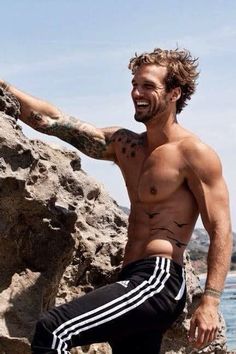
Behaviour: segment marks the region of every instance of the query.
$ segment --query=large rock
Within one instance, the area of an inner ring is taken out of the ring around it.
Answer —
[[[0,89],[0,108],[12,117],[0,112],[0,273],[0,354],[30,354],[30,342],[36,322],[41,312],[55,305],[66,302],[99,286],[114,280],[121,265],[126,238],[127,216],[109,196],[102,186],[81,169],[80,158],[76,153],[35,140],[31,141],[24,136],[16,120],[19,114],[19,105],[15,99]],[[189,353],[186,336],[189,321],[187,314],[195,304],[201,291],[198,280],[190,268],[188,274],[189,295],[186,309],[180,321],[166,334],[161,353]],[[107,354],[111,352],[107,344],[96,344],[89,347],[73,349],[71,353]],[[221,334],[215,344],[206,350],[210,353],[224,353],[214,349],[224,350],[225,337]],[[173,335],[176,341],[173,348]]]

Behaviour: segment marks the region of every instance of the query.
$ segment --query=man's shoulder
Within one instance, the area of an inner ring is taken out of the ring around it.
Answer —
[[[132,141],[139,142],[137,141],[142,142],[144,139],[145,133],[137,133],[128,129],[124,128],[119,128],[121,129],[116,130],[112,136],[113,141],[118,142],[128,142],[128,143]]]
[[[218,155],[212,147],[200,140],[197,136],[192,135],[183,139],[180,144],[180,150],[186,166],[188,171],[191,173],[197,174],[202,177],[205,176],[206,178],[218,175],[221,171],[221,163]]]
[[[179,143],[179,147],[184,156],[189,158],[193,157],[197,154],[199,158],[200,155],[204,155],[209,152],[214,150],[210,147],[210,146],[203,142],[200,138],[193,134],[188,134],[181,139]]]

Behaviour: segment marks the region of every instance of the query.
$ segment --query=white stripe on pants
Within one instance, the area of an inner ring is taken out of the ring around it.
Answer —
[[[170,265],[170,260],[168,259],[162,258],[160,268],[158,265],[160,259],[157,256],[156,261],[156,265],[153,273],[149,279],[144,281],[138,286],[127,293],[95,309],[67,321],[59,326],[53,333],[53,338],[52,349],[56,349],[58,353],[66,353],[67,346],[66,341],[70,340],[72,336],[77,335],[82,332],[101,324],[105,323],[126,313],[137,307],[143,303],[149,298],[160,292],[163,288],[170,275],[169,271]],[[107,308],[115,304],[115,306],[108,310]],[[106,310],[98,315],[97,313],[102,310]],[[157,277],[156,277],[158,270],[160,271]]]

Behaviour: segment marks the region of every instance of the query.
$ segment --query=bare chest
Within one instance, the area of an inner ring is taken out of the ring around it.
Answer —
[[[168,199],[184,182],[183,172],[182,174],[183,166],[183,162],[179,153],[178,150],[170,146],[165,146],[167,147],[158,148],[150,154],[146,155],[144,150],[136,151],[135,156],[123,156],[120,166],[125,179],[127,188],[131,199],[138,200],[145,203],[154,203]]]

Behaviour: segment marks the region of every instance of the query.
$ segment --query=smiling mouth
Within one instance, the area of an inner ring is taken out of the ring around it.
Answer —
[[[141,110],[146,109],[149,105],[149,103],[145,101],[136,101],[135,104],[135,106],[137,110]]]

